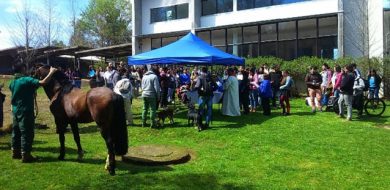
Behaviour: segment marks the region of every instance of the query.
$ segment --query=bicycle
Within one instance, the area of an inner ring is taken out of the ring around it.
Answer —
[[[386,104],[383,99],[373,97],[373,89],[368,90],[370,91],[363,97],[364,104],[363,102],[363,109],[368,116],[374,116],[376,117],[380,116],[385,112],[386,108]],[[339,114],[339,111],[338,98],[334,98],[332,103],[333,107],[333,111],[337,114]],[[357,109],[357,106],[356,102],[353,102],[353,109]]]

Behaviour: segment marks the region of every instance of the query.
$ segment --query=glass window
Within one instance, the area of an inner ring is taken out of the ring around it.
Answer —
[[[258,40],[258,26],[252,26],[250,27],[244,27],[243,30],[243,39],[244,43],[251,42],[257,42]]]
[[[384,42],[384,48],[386,55],[390,55],[390,11],[385,11],[384,14],[384,38],[383,36]]]
[[[227,46],[227,53],[232,54],[238,56],[240,56],[241,58],[242,54],[242,46],[240,45],[231,45]]]
[[[151,42],[152,44],[151,43],[151,47],[152,51],[154,49],[156,49],[161,47],[161,38],[152,38]]]
[[[296,39],[296,23],[295,21],[291,21],[289,22],[282,22],[278,24],[279,38],[279,40],[283,40]]]
[[[238,44],[242,43],[242,32],[241,27],[236,27],[238,28],[231,28],[227,29],[227,43],[230,44]]]
[[[208,15],[215,14],[217,9],[217,6],[216,1],[218,0],[202,0],[202,15]]]
[[[278,57],[279,57],[285,60],[292,60],[296,58],[295,51],[296,53],[296,41],[294,40],[291,40],[287,41],[283,41],[278,43]]]
[[[221,30],[214,30],[211,32],[212,36],[211,38],[212,44],[212,45],[217,46],[222,46],[226,45],[225,38],[225,30],[223,29],[219,29]]]
[[[317,53],[318,57],[332,59],[334,59],[334,53],[337,49],[337,37],[324,37],[318,39],[318,51]]]
[[[242,47],[242,57],[253,58],[258,57],[258,43],[252,43],[250,44],[243,44]]]
[[[217,13],[229,12],[233,11],[233,0],[217,0]]]
[[[189,18],[188,17],[189,12],[189,8],[188,4],[180,4],[182,5],[177,5],[177,19]]]
[[[309,19],[305,20],[299,20],[298,23],[298,35],[299,39],[306,38],[312,38],[316,37],[317,34],[316,19]]]
[[[271,6],[272,4],[272,0],[255,0],[255,5],[254,3],[255,7],[259,8],[257,7],[262,7]]]
[[[306,39],[302,40],[299,40],[298,43],[298,56],[316,56],[316,39]]]
[[[162,46],[165,46],[173,42],[177,41],[177,37],[168,37],[166,38],[162,38]]]
[[[273,0],[273,5],[276,5],[287,4],[301,2],[306,1],[310,1],[308,0]]]
[[[275,42],[267,42],[265,43],[261,43],[261,54],[259,55],[264,56],[276,56],[277,54],[277,43]]]
[[[241,10],[254,8],[254,0],[238,0],[237,2],[238,10]]]
[[[327,17],[325,18],[320,18],[319,21],[319,36],[326,36],[333,35],[337,35],[338,26],[337,17]]]
[[[216,48],[224,52],[226,52],[226,46],[217,46],[214,48]]]
[[[197,36],[206,42],[206,43],[211,44],[210,41],[210,31],[202,31],[204,32],[199,32],[198,31]]]
[[[270,41],[277,40],[276,24],[268,24],[266,25],[262,25],[261,28],[261,41]]]

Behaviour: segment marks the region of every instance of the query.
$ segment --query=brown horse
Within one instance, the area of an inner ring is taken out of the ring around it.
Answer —
[[[108,155],[105,167],[111,175],[115,175],[115,155],[123,155],[127,153],[128,147],[128,137],[123,100],[121,96],[116,94],[108,88],[104,87],[94,88],[86,92],[78,88],[74,88],[64,73],[57,71],[53,74],[51,81],[43,87],[46,94],[50,100],[50,110],[54,117],[60,142],[60,155],[57,159],[64,160],[65,154],[65,146],[64,144],[66,127],[70,124],[78,150],[78,158],[82,160],[83,152],[80,142],[78,123],[87,123],[95,121],[98,126],[105,141],[108,151]],[[49,72],[50,67],[46,66],[41,66],[35,70],[35,76],[41,79],[45,77]]]

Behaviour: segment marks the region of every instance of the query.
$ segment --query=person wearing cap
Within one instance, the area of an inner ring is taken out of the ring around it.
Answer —
[[[126,114],[127,125],[132,125],[133,123],[133,119],[131,107],[132,104],[133,88],[130,80],[126,78],[119,80],[116,84],[114,88],[114,92],[117,94],[122,96],[124,101],[124,106]]]

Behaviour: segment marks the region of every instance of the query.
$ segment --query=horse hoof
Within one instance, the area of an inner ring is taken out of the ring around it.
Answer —
[[[78,153],[78,158],[76,158],[80,161],[83,160],[84,152],[82,151]]]
[[[117,175],[115,174],[115,170],[109,170],[109,174],[112,176],[113,176]]]

